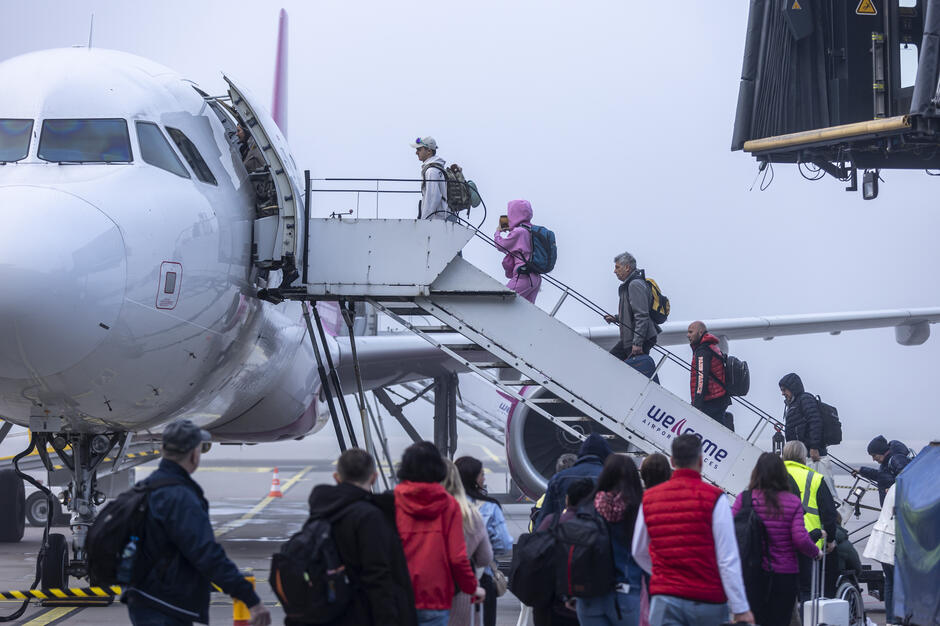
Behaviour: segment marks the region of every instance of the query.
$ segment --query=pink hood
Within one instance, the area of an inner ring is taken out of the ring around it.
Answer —
[[[507,213],[510,229],[516,228],[523,223],[530,223],[533,215],[531,204],[526,200],[513,200],[508,203]]]
[[[513,200],[508,203],[507,212],[510,229],[506,231],[497,231],[494,235],[494,241],[501,250],[506,253],[502,263],[507,279],[515,276],[519,267],[525,264],[525,260],[531,258],[532,251],[531,236],[530,232],[520,225],[530,226],[533,213],[531,205],[527,200]]]

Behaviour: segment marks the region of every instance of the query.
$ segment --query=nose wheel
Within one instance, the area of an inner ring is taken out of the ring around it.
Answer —
[[[46,589],[64,589],[68,587],[69,546],[66,537],[59,533],[51,533],[48,538],[48,545],[42,559],[42,569],[41,588]]]
[[[4,503],[0,507],[0,542],[19,542],[23,537],[26,517],[25,492],[23,481],[14,470],[0,470],[0,503]]]

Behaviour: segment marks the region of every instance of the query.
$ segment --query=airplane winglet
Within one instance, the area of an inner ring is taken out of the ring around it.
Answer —
[[[288,34],[288,17],[285,10],[281,8],[279,16],[279,27],[273,90],[272,115],[275,122],[286,138],[288,134],[287,125],[287,56]]]

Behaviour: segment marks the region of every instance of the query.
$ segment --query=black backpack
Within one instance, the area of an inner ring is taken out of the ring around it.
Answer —
[[[149,494],[156,489],[173,484],[184,484],[179,479],[168,478],[140,482],[129,490],[122,493],[103,508],[88,531],[85,542],[89,577],[91,586],[110,586],[118,583],[117,573],[124,549],[133,535],[142,538],[149,507]]]
[[[612,542],[607,524],[594,507],[592,503],[578,509],[573,518],[559,524],[555,532],[556,545],[555,570],[555,592],[560,597],[595,597],[605,595],[614,589],[616,584]]]
[[[741,563],[743,578],[747,583],[749,598],[752,597],[751,590],[756,586],[765,582],[768,578],[763,566],[764,561],[769,558],[769,541],[766,526],[752,506],[752,493],[750,489],[742,493],[742,506],[734,518],[734,525]]]
[[[554,564],[556,543],[555,534],[560,514],[555,512],[553,524],[545,530],[520,535],[513,548],[509,580],[509,589],[523,604],[533,607],[545,607],[552,603],[554,596],[555,577]]]
[[[748,363],[732,355],[724,355],[725,375],[725,389],[730,396],[744,396],[748,393],[750,383]]]
[[[353,587],[348,577],[332,536],[331,518],[309,519],[300,531],[294,534],[272,557],[269,581],[284,609],[287,618],[304,623],[318,624],[333,622],[346,612],[353,596]]]
[[[814,396],[822,419],[823,443],[827,446],[840,444],[842,440],[842,426],[839,417],[837,408],[831,405],[822,402],[820,396]]]

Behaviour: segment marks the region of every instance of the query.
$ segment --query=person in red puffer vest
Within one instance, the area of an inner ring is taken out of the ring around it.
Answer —
[[[685,434],[673,439],[671,461],[675,470],[671,479],[646,491],[638,514],[632,542],[632,555],[639,566],[651,575],[649,591],[651,597],[650,624],[719,624],[728,621],[730,607],[733,622],[753,623],[745,591],[730,505],[720,489],[701,481],[702,460],[701,442],[695,435]]]
[[[718,346],[719,341],[717,337],[708,332],[704,323],[700,321],[693,321],[688,328],[687,335],[693,354],[690,384],[692,405],[713,419],[727,426],[724,415],[732,400],[725,388],[725,373],[724,356]]]
[[[459,505],[440,483],[446,477],[447,469],[442,457],[432,442],[423,441],[411,445],[404,452],[398,474],[400,482],[394,489],[396,522],[412,583],[419,626],[446,626],[455,593],[459,590],[473,596],[475,601],[483,601],[486,592],[479,585],[468,558]]]

